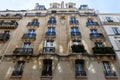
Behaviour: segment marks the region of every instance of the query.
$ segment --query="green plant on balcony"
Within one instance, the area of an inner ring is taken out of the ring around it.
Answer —
[[[85,52],[84,46],[82,45],[72,45],[71,48],[72,48],[72,52],[78,53],[83,52]]]
[[[115,53],[112,47],[93,47],[92,50],[93,48],[93,53],[96,54],[115,54]]]

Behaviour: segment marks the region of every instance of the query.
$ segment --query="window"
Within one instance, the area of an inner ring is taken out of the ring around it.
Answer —
[[[36,19],[34,19],[31,24],[33,26],[38,26],[39,24],[38,20]],[[36,13],[37,16],[41,14],[37,13]]]
[[[88,10],[88,5],[81,5],[79,9],[82,10]]]
[[[114,21],[110,18],[112,17],[106,17],[106,19],[108,22],[112,22]]]
[[[52,60],[48,59],[44,60],[43,61],[43,65],[42,76],[52,76]]]
[[[95,38],[98,38],[99,36],[99,35],[96,29],[91,29],[91,36]]]
[[[23,46],[23,48],[30,48],[31,43],[24,43]]]
[[[88,19],[87,24],[89,26],[93,26],[94,24],[93,20],[92,19]]]
[[[39,10],[46,10],[46,9],[44,5],[40,5],[39,8]]]
[[[23,70],[25,62],[23,61],[18,61],[12,74],[12,76],[22,76],[23,72]]]
[[[82,60],[76,60],[75,63],[75,70],[76,76],[86,76],[86,72],[84,70],[84,61]]]
[[[48,36],[55,36],[56,35],[55,28],[53,27],[48,27],[48,30],[46,34]]]
[[[41,16],[41,13],[36,13],[36,16]],[[38,23],[38,19],[36,22],[36,26]]]
[[[49,21],[48,20],[48,24],[56,24],[56,21],[54,17],[51,17]]]
[[[53,27],[48,27],[48,32],[50,33],[55,32],[55,28]]]
[[[73,45],[81,45],[81,44],[80,40],[73,40]]]
[[[71,18],[70,21],[71,24],[78,24],[78,19],[77,21],[75,17],[73,18]]]
[[[112,30],[113,31],[115,35],[120,35],[120,32],[118,28],[117,27],[113,27]]]
[[[30,38],[35,36],[35,30],[29,30],[28,35],[29,39]]]
[[[55,53],[54,41],[52,40],[49,40],[45,41],[45,42],[43,50],[44,53]]]
[[[107,61],[103,61],[103,63],[105,71],[105,76],[116,76],[116,73],[111,70],[111,67],[109,62]]]
[[[102,42],[95,42],[95,46],[98,47],[103,47],[103,46]]]
[[[79,33],[78,27],[72,27],[71,30],[71,35],[74,36],[80,36],[80,31]]]

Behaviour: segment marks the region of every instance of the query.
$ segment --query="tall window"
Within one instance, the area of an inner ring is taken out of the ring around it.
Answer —
[[[109,62],[107,61],[103,61],[104,68],[106,72],[111,72],[111,68]]]
[[[75,68],[76,76],[86,76],[86,74],[84,70],[84,61],[82,60],[76,60],[75,63]]]
[[[95,25],[94,24],[94,23],[92,19],[88,19],[87,24],[89,26]]]
[[[52,40],[47,40],[46,42],[45,40],[45,45],[43,46],[48,47],[54,47],[54,41]]]
[[[23,70],[25,62],[23,61],[18,61],[12,74],[12,76],[22,76],[23,72]]]
[[[48,59],[44,59],[46,60],[43,60],[43,65],[42,76],[52,76],[52,60]]]
[[[70,23],[73,24],[78,24],[78,19],[77,21],[75,17],[73,18],[71,18]]]
[[[120,35],[120,32],[118,28],[117,27],[113,27],[112,30],[113,31],[115,35]]]
[[[110,18],[112,17],[106,17],[106,19],[108,22],[112,22],[114,21]]]
[[[38,26],[39,24],[38,20],[36,19],[33,20],[31,25],[34,26]]]
[[[45,42],[43,50],[44,53],[54,53],[55,51],[54,41],[52,40],[49,40],[45,41]]]
[[[30,48],[31,43],[24,43],[23,46],[23,48]]]
[[[71,35],[74,36],[79,36],[80,34],[79,29],[78,31],[78,27],[72,27],[71,30]]]
[[[35,36],[35,30],[29,30],[28,35],[30,38]]]
[[[53,18],[52,16],[48,22],[50,24],[56,24],[56,21],[54,17]]]
[[[53,27],[48,27],[48,32],[50,33],[55,32],[55,28]]]
[[[56,35],[55,28],[53,27],[48,27],[47,35],[50,36],[55,36]]]
[[[112,71],[110,64],[108,61],[103,61],[103,63],[105,71],[105,76],[116,76],[116,73]]]
[[[91,36],[96,38],[100,36],[99,35],[96,29],[91,29]]]
[[[103,46],[102,42],[95,42],[95,46],[98,47],[103,47]]]

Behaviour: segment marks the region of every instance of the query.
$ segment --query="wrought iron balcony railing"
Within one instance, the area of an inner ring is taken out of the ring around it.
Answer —
[[[86,51],[87,50],[85,50],[83,45],[73,45],[71,46],[72,50],[72,53],[82,53]]]
[[[84,71],[76,71],[76,76],[86,76],[86,72]]]
[[[115,53],[112,47],[93,47],[92,49],[94,54],[97,55],[115,55]]]
[[[93,23],[89,22],[86,22],[86,25],[89,26],[99,26],[98,22],[91,22]]]
[[[36,34],[30,35],[27,33],[28,34],[25,34],[22,36],[22,40],[25,42],[31,42],[36,40]]]
[[[43,47],[43,52],[44,54],[48,54],[55,53],[55,47]]]
[[[97,33],[95,34],[91,33],[90,35],[90,39],[94,41],[95,40],[105,40],[105,38],[103,34],[101,33]]]
[[[48,70],[43,70],[42,72],[42,76],[52,76],[52,70],[46,71]]]
[[[56,32],[46,32],[46,35],[44,36],[54,38],[56,37]]]
[[[9,41],[10,35],[9,33],[0,33],[0,41],[6,42],[8,39]]]
[[[28,26],[31,27],[29,26],[39,27],[39,22],[28,22],[27,26]]]
[[[70,19],[70,25],[75,25],[73,24],[78,25],[79,24],[78,20],[72,21]]]
[[[12,77],[22,77],[23,71],[23,70],[18,71],[16,70],[12,72]]]
[[[116,77],[116,75],[117,77],[116,72],[110,71],[104,71],[105,76],[108,77]]]
[[[0,19],[21,19],[22,17],[22,15],[20,14],[1,14],[0,17]]]
[[[0,29],[16,29],[18,25],[18,23],[16,22],[0,22]]]
[[[29,56],[33,55],[33,48],[17,48],[13,51],[13,55],[18,56]]]
[[[81,38],[81,33],[79,32],[71,32],[71,37],[77,37]]]

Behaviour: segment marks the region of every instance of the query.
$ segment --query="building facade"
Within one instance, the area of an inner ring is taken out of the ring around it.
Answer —
[[[0,68],[1,73],[0,74],[0,80],[120,80],[120,73],[115,51],[114,50],[111,43],[108,38],[102,24],[100,19],[98,15],[95,11],[94,9],[89,9],[88,5],[82,5],[81,4],[79,8],[76,8],[76,4],[71,2],[67,3],[62,2],[60,3],[51,3],[49,9],[46,9],[44,5],[39,5],[38,2],[35,6],[35,9],[31,10],[12,11],[6,10],[8,11],[1,11],[0,14],[0,55],[1,59]]]
[[[102,25],[104,29],[108,39],[111,43],[113,47],[116,54],[116,57],[119,64],[120,66],[120,61],[119,63],[120,59],[120,53],[119,55],[120,51],[120,44],[119,46],[120,42],[119,44],[120,36],[119,38],[120,32],[120,14],[114,14],[110,13],[112,14],[108,13],[110,14],[107,13],[105,14],[99,14],[99,17]]]

